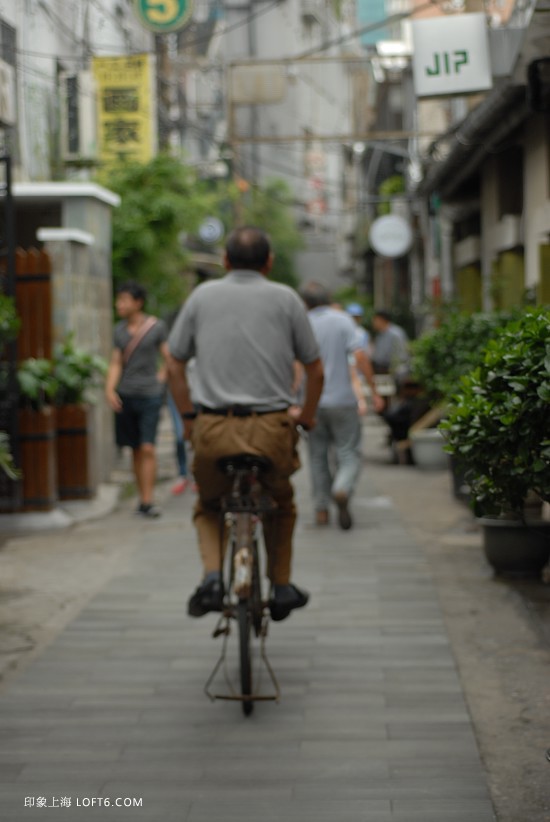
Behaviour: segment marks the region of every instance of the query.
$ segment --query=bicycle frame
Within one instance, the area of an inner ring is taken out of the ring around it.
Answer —
[[[255,701],[280,701],[280,690],[276,677],[267,657],[265,648],[269,621],[268,602],[262,597],[261,582],[261,562],[258,547],[263,538],[262,525],[263,514],[274,511],[276,505],[271,498],[263,494],[259,480],[260,468],[256,465],[249,467],[233,466],[229,463],[226,467],[226,473],[233,478],[232,490],[222,501],[222,516],[220,528],[220,548],[222,556],[222,565],[225,569],[224,580],[224,608],[213,633],[213,637],[223,636],[223,644],[220,657],[205,686],[205,692],[212,701],[219,699],[240,701],[247,716],[251,711]],[[265,694],[257,693],[252,684],[252,674],[250,658],[250,636],[252,629],[256,638],[260,640],[260,660],[266,667],[275,693]],[[227,668],[227,648],[233,622],[239,625],[241,690],[237,691]],[[219,693],[212,690],[212,683],[223,664],[228,693]],[[227,536],[230,550],[224,558],[224,544]]]

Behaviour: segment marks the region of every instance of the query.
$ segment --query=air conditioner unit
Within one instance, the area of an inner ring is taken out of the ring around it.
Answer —
[[[97,159],[97,106],[95,81],[92,73],[88,71],[82,71],[77,73],[64,73],[60,75],[61,93],[61,149],[62,159],[66,162],[93,160]]]
[[[16,124],[15,81],[15,72],[14,67],[8,64],[3,60],[0,59],[0,126],[12,126]]]

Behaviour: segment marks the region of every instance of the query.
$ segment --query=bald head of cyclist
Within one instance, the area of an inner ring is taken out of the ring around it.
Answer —
[[[227,270],[249,270],[259,272],[267,276],[271,270],[274,258],[268,237],[262,230],[252,226],[244,226],[231,232],[226,241],[224,263]]]

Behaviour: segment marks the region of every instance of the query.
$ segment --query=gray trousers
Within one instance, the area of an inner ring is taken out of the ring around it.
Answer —
[[[361,467],[361,423],[356,406],[341,406],[343,407],[317,408],[317,423],[310,433],[308,438],[312,487],[316,511],[328,510],[332,494],[343,491],[351,498]],[[330,467],[335,463],[334,468]]]

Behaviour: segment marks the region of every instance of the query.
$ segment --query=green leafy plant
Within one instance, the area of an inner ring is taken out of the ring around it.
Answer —
[[[53,362],[53,376],[56,383],[55,401],[57,405],[70,404],[79,404],[91,401],[90,391],[100,385],[107,370],[107,363],[104,358],[90,353],[74,345],[74,337],[71,333],[64,341],[55,347]]]
[[[437,402],[445,399],[458,390],[460,378],[480,363],[486,346],[514,316],[509,312],[480,313],[471,315],[455,312],[449,312],[439,327],[420,337],[412,343],[412,368],[414,376],[422,385],[432,401]]]
[[[121,165],[98,179],[121,197],[120,207],[113,210],[113,241],[112,248],[113,276],[115,287],[128,279],[137,280],[147,288],[149,295],[148,308],[155,313],[165,313],[182,302],[185,286],[181,274],[188,259],[182,243],[182,235],[196,232],[204,218],[210,214],[217,214],[218,195],[208,187],[207,182],[199,180],[194,170],[168,154],[160,154],[146,164],[133,163]]]
[[[20,321],[16,311],[14,299],[4,294],[0,293],[0,349],[7,343],[16,338],[20,327]]]
[[[54,373],[52,360],[41,358],[30,358],[20,363],[17,372],[17,378],[19,385],[22,402],[28,402],[33,408],[40,410],[46,405],[53,405],[58,389],[58,383]]]
[[[278,179],[270,179],[261,186],[255,186],[251,191],[242,211],[241,224],[256,225],[268,233],[274,253],[274,265],[269,278],[296,288],[298,283],[293,256],[303,247],[303,242],[292,215],[293,200],[291,191],[285,181]]]
[[[46,405],[78,404],[92,401],[89,392],[100,385],[107,370],[107,363],[104,358],[90,353],[74,345],[74,336],[70,333],[63,342],[56,345],[53,359],[31,358],[20,363],[17,373],[17,377],[22,398],[30,402],[31,406],[38,409]]]
[[[391,198],[400,194],[406,193],[404,176],[396,174],[385,179],[379,186],[378,192],[380,196],[388,198],[387,202],[378,203],[377,211],[379,216],[384,216],[391,213]]]
[[[15,480],[21,478],[21,473],[15,466],[13,462],[13,457],[10,450],[10,445],[8,436],[6,432],[0,430],[0,468],[10,479]]]
[[[467,469],[468,479],[479,513],[513,512],[520,516],[528,491],[534,491],[545,501],[550,501],[550,439],[548,423],[550,416],[550,318],[547,308],[527,309],[522,316],[505,326],[488,344],[482,361],[475,369],[461,379],[460,391],[453,398],[448,417],[440,426],[448,440],[447,450],[459,457]]]

